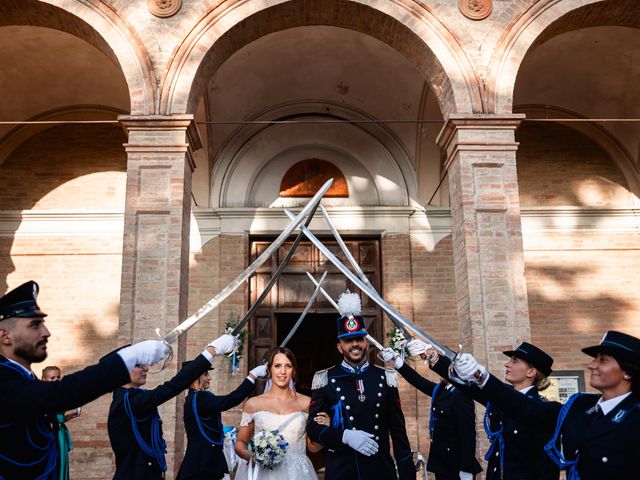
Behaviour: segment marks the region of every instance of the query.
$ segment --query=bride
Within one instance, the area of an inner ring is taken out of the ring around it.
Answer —
[[[306,447],[312,452],[321,450],[322,446],[306,439],[306,424],[310,401],[310,397],[297,393],[292,383],[295,378],[296,362],[294,355],[288,348],[277,347],[268,354],[267,367],[268,383],[264,394],[249,399],[245,404],[235,447],[236,453],[245,461],[239,465],[236,480],[317,480],[314,468],[306,453]],[[248,446],[255,433],[262,431],[272,431],[277,430],[282,434],[288,444],[283,460],[271,470],[256,467],[252,459],[252,453]]]

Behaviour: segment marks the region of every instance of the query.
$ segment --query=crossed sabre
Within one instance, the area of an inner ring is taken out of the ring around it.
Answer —
[[[299,225],[298,227],[325,257],[353,283],[384,310],[396,326],[402,326],[411,330],[430,343],[453,363],[456,359],[459,353],[455,352],[445,345],[439,342],[420,328],[405,318],[385,301],[376,291],[372,289],[366,284],[356,275],[352,272],[305,226]],[[291,219],[295,218],[292,213],[285,209],[285,213]]]
[[[310,221],[323,196],[330,189],[334,179],[329,179],[318,191],[286,228],[262,254],[258,256],[250,266],[241,273],[228,285],[192,315],[182,322],[163,337],[163,340],[171,350],[171,344],[175,342],[179,336],[183,334],[191,328],[206,315],[213,310],[251,276],[286,240],[289,236],[306,218]],[[231,333],[234,336],[238,334],[250,319],[250,315],[246,315],[236,326]],[[300,233],[286,258],[287,263],[302,237]],[[284,260],[281,269],[275,273],[273,277],[277,278],[286,265]]]

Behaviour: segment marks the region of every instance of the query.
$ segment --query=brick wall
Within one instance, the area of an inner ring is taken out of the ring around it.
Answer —
[[[94,362],[117,345],[122,242],[122,235],[89,235],[84,236],[0,237],[0,290],[12,288],[29,279],[36,279],[41,287],[39,303],[48,314],[47,325],[52,335],[49,347],[49,359],[33,367],[38,376],[45,365],[54,364],[61,367],[63,374],[68,374]],[[39,210],[92,211],[123,212],[126,158],[122,146],[124,137],[120,129],[110,126],[68,126],[50,129],[25,142],[0,167],[0,183],[12,187],[0,189],[0,210],[35,209]],[[82,416],[68,423],[75,449],[71,455],[71,477],[85,479],[106,478],[112,470],[112,455],[106,431],[106,418],[111,396],[106,395],[84,407]]]
[[[607,153],[595,142],[572,128],[556,124],[547,124],[525,123],[516,133],[516,140],[520,142],[517,159],[517,165],[521,207],[536,206],[561,206],[618,207],[628,208],[632,206],[632,200],[627,183],[621,171],[612,161]]]

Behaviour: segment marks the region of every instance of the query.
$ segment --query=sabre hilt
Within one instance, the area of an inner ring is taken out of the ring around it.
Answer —
[[[475,382],[469,381],[464,380],[459,377],[455,371],[454,364],[458,358],[462,355],[463,351],[463,345],[459,343],[459,349],[458,351],[452,360],[448,368],[448,374],[450,379],[459,384],[464,385],[470,386],[475,384]],[[482,372],[480,370],[476,370],[476,372],[474,372],[474,376],[477,380],[481,380],[482,376]]]
[[[155,332],[161,339],[163,344],[168,348],[169,352],[162,362],[161,366],[156,370],[149,370],[149,373],[154,374],[159,373],[166,369],[173,359],[174,355],[173,349],[170,343],[165,340],[162,336],[159,328],[156,328]]]

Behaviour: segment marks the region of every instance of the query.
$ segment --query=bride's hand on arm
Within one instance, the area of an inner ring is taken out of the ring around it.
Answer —
[[[235,451],[237,455],[247,461],[251,458],[252,454],[248,447],[249,443],[253,436],[254,430],[254,421],[252,420],[245,425],[242,422],[238,429],[238,434],[235,445]],[[245,404],[243,411],[243,417],[247,414],[251,414],[255,413],[255,408],[253,399],[249,399]]]
[[[328,426],[330,425],[330,417],[327,413],[323,412],[319,412],[314,418],[317,423]],[[321,444],[313,441],[307,436],[307,448],[310,452],[315,453],[323,449],[325,447]],[[305,401],[305,407],[304,411],[309,414],[309,409],[311,398],[306,396]]]

